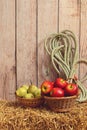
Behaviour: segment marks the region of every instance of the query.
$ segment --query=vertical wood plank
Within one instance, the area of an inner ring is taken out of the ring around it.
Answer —
[[[74,32],[77,37],[78,43],[79,45],[79,29],[80,15],[80,0],[61,0],[63,1],[60,0],[59,3],[59,31],[61,31],[65,29],[68,29]]]
[[[81,0],[81,29],[80,42],[80,58],[83,58],[87,60],[87,1],[85,0]],[[87,65],[81,64],[80,67],[80,78],[82,78],[87,72]],[[85,84],[84,85],[87,87],[87,81],[83,83]]]
[[[72,31],[76,36],[77,42],[79,47],[79,43],[80,31],[80,0],[60,0],[59,3],[59,31],[62,31],[67,29]],[[79,71],[79,66],[77,70],[77,76],[79,74],[78,69]],[[78,52],[79,54],[79,50],[78,48]]]
[[[56,33],[58,29],[58,0],[38,0],[38,85],[40,86],[42,82],[46,79],[48,80],[52,80],[56,78],[55,77],[56,75],[54,70],[52,69],[50,59],[49,61],[49,57],[50,56],[46,55],[46,50],[44,50],[44,40],[46,37],[47,36],[52,33]],[[46,75],[46,73],[49,68],[49,75]]]
[[[17,0],[17,86],[19,86],[23,84],[29,84],[31,79],[33,83],[36,84],[36,0]]]
[[[0,0],[0,97],[4,99],[9,99],[7,100],[12,99],[10,100],[14,99],[15,85],[15,0],[14,1],[10,0]]]

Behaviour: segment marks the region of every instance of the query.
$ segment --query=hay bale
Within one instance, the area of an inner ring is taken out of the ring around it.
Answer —
[[[19,106],[19,104],[15,102],[1,101],[0,102],[0,130],[45,130],[43,129],[48,130],[87,130],[87,103],[83,103],[79,104],[77,102],[75,106],[72,110],[72,111],[65,113],[55,113],[49,110],[47,107],[41,106],[38,108],[27,108]]]

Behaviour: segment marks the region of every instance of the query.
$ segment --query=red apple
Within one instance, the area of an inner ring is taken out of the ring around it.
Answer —
[[[69,83],[69,85],[68,83],[64,90],[65,92],[65,96],[71,96],[79,94],[78,93],[78,85],[73,83]]]
[[[64,90],[60,88],[56,88],[56,87],[52,89],[50,93],[50,96],[53,97],[64,97]]]
[[[42,95],[49,95],[50,91],[52,90],[53,86],[52,82],[48,81],[44,81],[41,86],[41,91]]]
[[[53,87],[54,87],[54,82],[53,81],[51,82]]]
[[[54,84],[55,87],[65,88],[68,83],[67,82],[67,81],[62,78],[57,78]]]

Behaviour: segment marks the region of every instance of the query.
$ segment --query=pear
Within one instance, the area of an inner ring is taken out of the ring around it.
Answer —
[[[34,94],[37,90],[38,89],[37,86],[33,85],[31,85],[30,87],[29,85],[28,92],[29,93],[30,93]]]
[[[26,89],[27,91],[29,87],[28,85],[27,85],[22,85],[21,87]]]
[[[34,95],[32,93],[28,93],[23,97],[27,99],[34,98]]]
[[[24,88],[21,87],[17,89],[16,92],[17,96],[23,97],[27,94],[27,90]]]
[[[37,97],[41,97],[41,89],[39,88],[35,91],[34,96]]]

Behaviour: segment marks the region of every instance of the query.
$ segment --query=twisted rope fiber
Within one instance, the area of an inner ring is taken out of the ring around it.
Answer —
[[[86,79],[87,81],[87,75],[86,75],[80,80],[75,80],[74,77],[75,73],[76,75],[77,65],[77,64],[82,63],[83,63],[87,64],[87,60],[83,59],[80,60],[78,55],[78,45],[77,43],[75,34],[71,31],[69,30],[66,30],[62,31],[62,32],[49,35],[45,40],[45,48],[47,52],[51,58],[52,64],[55,70],[60,77],[62,77],[62,73],[63,75],[66,80],[70,79],[74,79],[74,81],[78,86],[81,92],[77,100],[79,102],[83,102],[87,100],[87,91],[86,87],[82,84]],[[61,74],[61,70],[62,68],[62,72]]]

